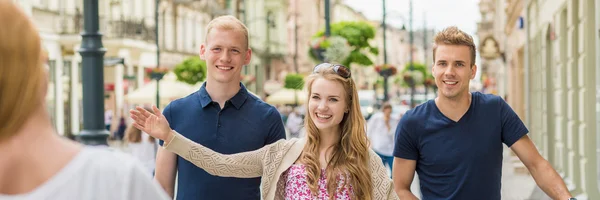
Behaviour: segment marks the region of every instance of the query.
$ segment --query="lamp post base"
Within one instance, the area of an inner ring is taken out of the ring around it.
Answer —
[[[101,130],[84,130],[80,132],[78,136],[76,136],[77,141],[85,145],[94,146],[108,146],[108,141],[107,141],[109,134],[108,130],[103,129],[99,129]]]

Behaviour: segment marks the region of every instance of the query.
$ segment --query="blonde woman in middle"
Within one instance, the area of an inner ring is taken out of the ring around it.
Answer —
[[[364,127],[365,122],[360,110],[356,86],[350,75],[350,71],[346,66],[323,63],[315,67],[312,74],[307,77],[308,101],[305,124],[307,137],[300,139],[281,140],[255,151],[226,155],[217,153],[182,136],[170,128],[166,118],[154,107],[154,115],[140,107],[130,112],[135,126],[157,138],[165,141],[164,148],[175,153],[210,173],[217,176],[247,178],[261,177],[261,199],[324,199],[346,199],[367,200],[398,199],[391,181],[378,155],[370,149]]]

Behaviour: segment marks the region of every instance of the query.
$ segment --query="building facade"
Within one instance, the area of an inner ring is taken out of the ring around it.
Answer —
[[[288,20],[290,15],[288,9],[290,3],[286,0],[226,0],[229,9],[229,13],[235,16],[239,19],[249,28],[250,46],[253,52],[251,63],[244,68],[243,73],[247,76],[253,77],[254,81],[246,86],[252,91],[263,98],[275,87],[280,87],[276,84],[273,86],[273,82],[282,81],[281,75],[286,73],[293,69],[292,63],[287,60],[288,52]]]
[[[598,125],[600,118],[599,92],[600,42],[600,17],[598,13],[600,0],[558,0],[554,1],[532,0],[525,4],[527,36],[527,45],[525,49],[525,104],[526,122],[531,131],[531,135],[543,156],[548,159],[564,178],[573,195],[577,195],[578,199],[600,199],[599,184],[600,178],[599,151],[600,131]]]
[[[124,99],[125,94],[151,81],[145,72],[145,68],[153,68],[157,66],[156,40],[155,5],[154,1],[132,0],[113,0],[111,1],[99,1],[99,19],[100,31],[103,35],[103,45],[106,50],[105,57],[104,77],[105,87],[105,109],[112,111],[114,117],[111,123],[115,124],[118,118],[124,114],[128,106]],[[78,52],[81,42],[81,33],[83,29],[83,1],[69,0],[18,0],[19,5],[29,14],[39,30],[43,41],[43,46],[49,55],[50,79],[49,89],[47,100],[49,111],[53,122],[59,134],[71,137],[79,133],[82,128],[82,101],[81,80],[86,77],[81,77],[81,57]],[[204,36],[204,29],[211,17],[206,13],[197,11],[206,6],[199,3],[176,3],[172,1],[161,1],[159,7],[160,63],[160,67],[171,68],[189,56],[197,56],[200,43],[196,42]],[[124,62],[109,64],[106,60],[122,59]]]
[[[507,13],[505,12],[506,4],[504,0],[483,0],[479,2],[479,6],[481,14],[481,20],[478,24],[477,38],[479,38],[478,50],[481,60],[478,71],[481,75],[483,86],[483,92],[498,95],[506,98],[508,90],[507,88],[508,78],[508,69],[506,59],[507,45],[509,36],[505,32],[505,27],[507,23]]]
[[[525,6],[524,1],[484,0],[479,3],[481,15],[481,22],[478,23],[478,31],[477,35],[480,40],[478,47],[481,63],[479,67],[481,71],[484,92],[502,96],[519,116],[523,120],[525,119],[524,86],[525,76],[524,78],[526,32],[524,24]]]

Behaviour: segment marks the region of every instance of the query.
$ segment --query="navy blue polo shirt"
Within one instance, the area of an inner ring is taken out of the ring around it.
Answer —
[[[163,113],[173,129],[184,136],[219,153],[230,154],[255,150],[281,139],[285,139],[285,131],[280,114],[274,107],[264,102],[248,92],[242,83],[238,93],[225,103],[224,108],[220,108],[219,104],[213,101],[207,92],[205,83],[198,91],[184,98],[173,101],[164,109]],[[178,156],[177,163],[178,178],[177,187],[177,199],[230,200],[260,200],[260,178],[233,178],[212,176],[202,169]]]
[[[522,137],[527,134],[528,130],[516,114],[504,100],[497,96],[475,92],[472,96],[471,104],[468,110],[460,120],[456,122],[448,118],[440,112],[433,99],[407,112],[402,118],[397,127],[394,155],[396,157],[417,161],[416,171],[419,176],[421,192],[424,200],[445,200],[449,199],[472,200],[501,200],[501,183],[503,142],[509,147]]]

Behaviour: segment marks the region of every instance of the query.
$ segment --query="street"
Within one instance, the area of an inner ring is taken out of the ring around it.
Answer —
[[[544,199],[532,199],[531,196],[532,193],[536,187],[536,184],[532,177],[527,172],[526,174],[526,169],[518,159],[516,156],[511,156],[511,150],[505,147],[504,152],[503,166],[502,173],[502,200],[546,200]],[[519,172],[516,172],[514,167],[515,165],[520,166]]]

